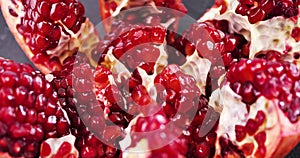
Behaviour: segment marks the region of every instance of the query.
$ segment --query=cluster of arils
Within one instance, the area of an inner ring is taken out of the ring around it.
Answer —
[[[285,18],[289,18],[293,17],[297,18],[297,16],[299,13],[299,8],[300,2],[297,0],[239,0],[239,4],[237,8],[236,9],[236,13],[239,14],[248,16],[249,22],[251,23],[255,23],[259,21],[270,19],[277,16],[284,16]]]
[[[215,5],[181,34],[177,33],[180,19],[184,17],[187,10],[180,0],[148,0],[144,1],[124,0],[117,1],[109,0],[99,0],[105,33],[101,40],[93,25],[84,14],[84,6],[77,0],[0,0],[2,12],[12,33],[26,54],[41,72],[35,70],[31,66],[0,58],[0,117],[0,156],[21,157],[80,157],[84,158],[131,157],[281,157],[287,154],[299,142],[300,112],[300,57],[299,0],[216,0]]]

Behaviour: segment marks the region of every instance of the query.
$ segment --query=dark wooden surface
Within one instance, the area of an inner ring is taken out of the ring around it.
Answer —
[[[20,62],[30,63],[30,62],[27,58],[22,52],[22,51],[15,41],[13,37],[10,33],[2,16],[0,12],[0,56],[14,60]],[[189,15],[196,19],[208,8],[212,5],[213,1],[214,0],[183,0],[189,10]],[[81,2],[85,5],[86,9],[86,13],[87,17],[89,17],[94,24],[96,24],[100,22],[99,11],[99,6],[97,0],[81,0]],[[286,157],[289,158],[299,158],[300,156],[300,144],[298,144],[298,146]]]

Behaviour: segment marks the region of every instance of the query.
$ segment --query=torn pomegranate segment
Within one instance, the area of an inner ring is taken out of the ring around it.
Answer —
[[[10,29],[19,44],[25,53],[35,65],[37,67],[44,73],[49,73],[56,70],[61,70],[63,60],[68,56],[72,55],[78,49],[82,52],[89,54],[99,40],[99,38],[94,29],[93,25],[84,15],[85,11],[84,7],[78,0],[64,1],[59,0],[57,1],[44,1],[40,0],[30,1],[10,0],[8,1],[1,1],[1,7],[3,14]],[[90,47],[81,47],[87,45]]]
[[[36,71],[29,65],[15,63],[14,61],[1,58],[0,61],[0,76],[1,80],[0,93],[1,102],[0,111],[1,116],[0,121],[0,152],[7,152],[14,157],[34,157],[39,155],[39,149],[42,142],[47,139],[60,137],[70,134],[68,119],[59,105],[57,104],[58,100],[58,96],[52,85],[45,78],[40,72]]]

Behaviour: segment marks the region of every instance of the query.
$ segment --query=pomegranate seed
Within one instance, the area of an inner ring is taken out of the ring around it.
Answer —
[[[50,155],[51,153],[51,148],[49,144],[45,142],[44,141],[41,145],[41,150],[40,151],[41,153],[40,154],[41,156],[45,156],[45,157]]]
[[[255,121],[256,120],[250,119],[247,121],[245,128],[246,126],[246,130],[247,132],[250,136],[256,133],[259,127]]]
[[[256,97],[254,93],[254,89],[253,85],[249,82],[245,82],[247,83],[244,83],[242,87],[243,91],[242,90],[241,96],[243,97],[243,101],[248,104],[251,104],[255,102],[256,98]]]
[[[242,141],[246,136],[247,132],[245,128],[245,127],[238,125],[235,126],[236,140],[238,141]]]
[[[257,142],[259,146],[264,146],[264,144],[266,140],[266,134],[263,130],[263,132],[260,132],[254,136],[254,137]]]
[[[250,156],[253,152],[254,148],[254,144],[252,143],[247,143],[242,146],[242,150],[245,155],[249,155]]]
[[[54,21],[60,20],[66,17],[68,10],[67,6],[63,2],[60,2],[52,4],[50,14],[50,18]]]
[[[299,42],[300,40],[300,27],[295,27],[292,31],[291,36],[296,40],[294,41]]]
[[[210,149],[208,145],[205,143],[202,143],[198,144],[196,148],[195,155],[198,157],[209,157],[210,153]]]

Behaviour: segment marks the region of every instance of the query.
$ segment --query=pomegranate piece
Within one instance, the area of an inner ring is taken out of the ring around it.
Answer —
[[[208,60],[201,58],[197,52],[190,58],[183,56],[184,62],[179,64],[167,58],[172,58],[172,53],[165,49],[168,33],[165,27],[161,25],[131,24],[115,21],[112,26],[113,31],[108,34],[99,45],[94,54],[95,58],[99,57],[98,65],[94,71],[96,94],[104,113],[105,118],[107,125],[113,125],[125,133],[123,139],[130,137],[133,141],[124,145],[120,143],[123,157],[133,154],[134,148],[139,148],[139,144],[144,139],[149,140],[148,136],[142,134],[135,137],[135,132],[145,133],[157,129],[171,122],[177,130],[178,138],[173,142],[166,139],[165,143],[169,143],[174,144],[167,147],[159,146],[160,142],[159,136],[149,144],[151,147],[149,153],[153,156],[161,155],[166,153],[170,156],[195,156],[196,147],[200,142],[204,146],[199,146],[198,153],[210,156],[214,155],[214,144],[216,140],[215,128],[218,118],[217,116],[211,121],[209,131],[201,131],[200,128],[208,110],[207,101],[202,94],[205,93],[206,80],[210,64]],[[186,122],[193,124],[187,130],[185,124]],[[170,138],[174,138],[172,131],[165,131],[170,133]],[[149,148],[144,149],[140,148],[143,152],[149,150]],[[190,144],[188,143],[194,139],[198,140]],[[202,153],[202,148],[206,148],[205,153]],[[174,152],[166,152],[166,148]],[[139,35],[143,35],[150,38],[144,38]],[[197,117],[193,123],[193,116]],[[145,122],[144,126],[138,122]],[[194,146],[191,150],[187,147]],[[161,120],[173,120],[166,122]],[[197,74],[200,70],[202,74]],[[147,155],[139,155],[144,157]]]
[[[279,102],[280,107],[292,123],[296,122],[299,115],[297,112],[298,104],[298,95],[299,91],[298,86],[298,81],[300,78],[300,73],[296,66],[296,65],[282,61],[279,59],[275,60],[271,58],[272,54],[277,52],[267,52],[267,59],[242,60],[230,68],[226,74],[227,80],[230,84],[231,88],[239,95],[243,98],[243,102],[250,106],[261,96],[263,96],[270,100],[277,99]],[[234,88],[234,85],[239,85],[240,88]]]
[[[35,71],[30,65],[14,63],[14,61],[1,58],[0,61],[0,76],[1,80],[0,93],[1,100],[0,113],[2,117],[0,119],[0,152],[8,152],[11,157],[33,157],[38,156],[41,143],[48,138],[58,138],[66,135],[70,133],[68,121],[61,107],[57,104],[58,100],[57,94],[52,86],[39,71]]]
[[[223,156],[236,156],[273,157],[282,156],[287,154],[299,141],[299,133],[298,129],[299,123],[299,102],[298,89],[299,71],[295,65],[291,63],[283,61],[280,57],[280,53],[275,51],[269,51],[263,59],[256,58],[254,59],[243,59],[233,65],[228,71],[222,84],[221,88],[213,93],[210,103],[217,109],[223,108],[221,113],[219,126],[217,131],[218,137],[216,146],[217,150],[217,155]],[[227,121],[231,118],[230,122]]]
[[[97,101],[94,93],[93,72],[93,68],[89,65],[89,61],[87,57],[82,54],[77,54],[72,56],[65,59],[63,69],[62,71],[56,71],[51,74],[55,77],[52,81],[53,86],[58,92],[58,99],[63,108],[66,112],[70,120],[71,133],[76,137],[75,146],[78,151],[80,157],[115,157],[119,155],[120,151],[116,148],[111,147],[101,141],[102,140],[107,139],[104,134],[114,134],[118,137],[122,137],[120,129],[113,131],[109,128],[105,121],[105,117],[103,113],[102,105]]]
[[[38,0],[32,1],[10,0],[8,1],[1,1],[1,6],[2,12],[9,27],[15,38],[27,56],[35,65],[39,69],[44,73],[49,73],[55,70],[61,70],[63,60],[74,53],[74,50],[79,50],[89,55],[99,40],[99,38],[95,31],[93,26],[89,20],[84,15],[84,6],[76,0],[66,1],[46,1]]]

